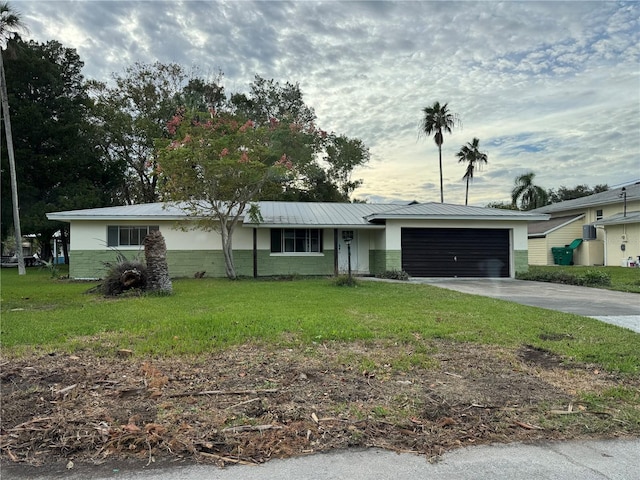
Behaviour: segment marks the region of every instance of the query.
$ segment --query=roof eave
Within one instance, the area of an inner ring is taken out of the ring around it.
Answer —
[[[368,221],[383,220],[469,220],[479,220],[484,221],[488,220],[503,221],[532,221],[547,220],[550,216],[547,214],[534,214],[525,216],[515,215],[511,216],[507,215],[393,215],[376,214],[365,217]]]
[[[289,223],[271,223],[267,222],[261,223],[250,223],[244,222],[242,226],[249,228],[304,228],[327,229],[339,228],[340,229],[369,229],[373,230],[380,229],[384,229],[386,225],[374,224],[311,224]]]
[[[91,215],[87,216],[83,215],[74,215],[70,216],[66,215],[59,215],[55,213],[46,214],[48,220],[69,222],[74,221],[95,221],[99,220],[104,221],[148,221],[152,222],[163,221],[181,221],[198,219],[203,217],[177,216],[173,215],[169,216],[145,215],[140,216],[132,215],[108,215],[104,216],[96,215]]]
[[[613,220],[601,222],[595,222],[594,225],[597,226],[606,226],[623,225],[634,224],[640,223],[640,220],[636,218],[637,219],[625,219]]]

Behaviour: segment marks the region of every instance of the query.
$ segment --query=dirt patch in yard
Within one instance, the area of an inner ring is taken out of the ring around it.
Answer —
[[[640,435],[640,425],[614,410],[599,411],[580,401],[579,393],[598,394],[612,388],[640,389],[640,378],[607,373],[594,366],[573,364],[546,351],[529,346],[512,349],[420,339],[410,344],[364,343],[329,343],[280,349],[248,344],[219,353],[193,358],[142,358],[123,352],[121,357],[107,358],[84,352],[1,360],[2,412],[0,442],[3,464],[99,464],[114,460],[138,461],[141,465],[175,459],[219,464],[260,463],[276,457],[289,457],[340,448],[374,446],[401,452],[417,452],[433,460],[450,448],[486,443]]]

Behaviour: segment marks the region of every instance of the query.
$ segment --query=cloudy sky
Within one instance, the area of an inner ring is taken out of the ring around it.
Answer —
[[[469,204],[482,206],[495,201],[509,201],[515,177],[530,170],[536,173],[535,183],[545,188],[605,183],[612,187],[640,180],[640,3],[633,1],[503,1],[458,2],[306,1],[92,1],[12,0],[9,5],[20,12],[30,31],[23,37],[41,42],[53,39],[77,50],[85,65],[84,76],[104,80],[135,62],[174,62],[206,72],[223,71],[226,92],[246,91],[255,74],[283,82],[300,83],[306,103],[315,109],[320,128],[362,139],[372,152],[370,164],[355,174],[365,182],[355,195],[376,202],[398,200],[439,201],[438,153],[433,139],[418,136],[422,108],[439,100],[460,116],[461,126],[445,137],[443,148],[444,191],[446,203],[464,203],[464,164],[458,164],[454,153],[476,136],[489,160],[471,184]]]

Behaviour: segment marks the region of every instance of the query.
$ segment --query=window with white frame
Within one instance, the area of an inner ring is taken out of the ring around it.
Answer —
[[[323,249],[322,240],[322,229],[271,229],[271,253],[322,253]]]
[[[601,220],[603,217],[603,210],[601,209],[597,209],[596,212],[596,220]]]
[[[114,225],[107,226],[107,246],[111,247],[132,246],[142,246],[145,238],[149,232],[159,230],[159,225],[147,225],[143,226],[137,225],[126,225],[122,226]]]

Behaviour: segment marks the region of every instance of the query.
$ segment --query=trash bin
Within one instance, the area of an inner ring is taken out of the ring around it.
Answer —
[[[552,247],[552,252],[554,264],[559,265],[573,265],[573,249],[566,247]]]

